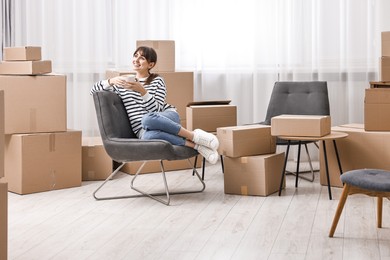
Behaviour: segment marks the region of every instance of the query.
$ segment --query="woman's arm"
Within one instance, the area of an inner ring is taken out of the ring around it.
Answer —
[[[160,77],[155,77],[150,84],[145,86],[147,93],[143,96],[142,97],[146,106],[146,109],[150,112],[162,112],[166,103],[166,97],[167,93],[166,86],[164,80]]]
[[[114,91],[114,87],[120,85],[118,86],[123,85],[126,83],[123,78],[123,77],[118,76],[120,77],[109,78],[111,79],[103,80],[99,81],[94,84],[90,92],[90,94],[92,94],[97,91],[107,90],[110,91]]]

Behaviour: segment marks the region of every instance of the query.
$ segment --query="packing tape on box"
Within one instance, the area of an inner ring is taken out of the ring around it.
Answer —
[[[246,186],[241,186],[241,195],[248,195],[248,187]]]
[[[55,150],[55,145],[56,141],[55,134],[49,134],[49,152],[54,152]]]
[[[240,160],[240,162],[244,164],[248,163],[248,157],[241,157]]]
[[[56,172],[55,170],[51,170],[51,175],[50,173],[51,177],[51,183],[52,181],[51,185],[51,189],[54,190],[56,185]]]
[[[88,179],[93,180],[95,179],[95,171],[88,171],[87,173]]]

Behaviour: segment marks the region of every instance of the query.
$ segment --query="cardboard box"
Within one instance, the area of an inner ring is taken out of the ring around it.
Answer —
[[[390,31],[385,31],[387,32],[381,32],[381,56],[390,56]]]
[[[390,171],[390,132],[384,132],[364,131],[364,124],[349,124],[332,127],[332,131],[339,131],[348,133],[348,137],[336,140],[336,143],[343,172],[357,169],[370,168],[374,168],[388,170]],[[328,162],[330,179],[331,186],[338,187],[342,187],[342,183],[340,179],[340,173],[337,162],[334,147],[332,141],[326,141],[326,145]],[[320,181],[321,185],[327,185],[324,157],[322,147],[320,148]],[[322,141],[320,145],[322,146]]]
[[[7,183],[0,181],[0,259],[2,260],[6,260],[8,256],[8,194]]]
[[[43,60],[39,61],[8,61],[0,62],[0,74],[13,75],[36,75],[50,73],[52,72],[52,65],[50,60]]]
[[[267,196],[279,190],[279,188],[284,161],[284,152],[280,153],[236,158],[224,157],[224,190],[226,194],[250,195]]]
[[[5,134],[24,133],[49,132],[66,131],[67,127],[66,87],[66,75],[60,75],[21,76],[10,76],[0,75],[0,90],[4,90],[5,118]]]
[[[364,129],[367,131],[390,131],[390,88],[371,88],[369,89],[365,89],[364,114]]]
[[[81,157],[81,131],[69,130],[65,132],[47,133],[19,134],[7,135],[5,143],[5,179],[8,183],[8,187],[9,191],[20,194],[26,194],[81,186]]]
[[[182,120],[186,120],[186,107],[188,103],[193,101],[194,97],[194,76],[193,72],[159,72],[159,75],[163,77],[167,87],[167,97],[166,99],[168,103],[176,107],[181,119]],[[186,124],[181,124],[184,126]]]
[[[178,160],[172,161],[163,160],[164,168],[166,172],[171,171],[190,169],[191,169],[195,162],[195,158],[190,158],[191,166],[189,164],[187,160],[186,159],[182,160]],[[161,170],[160,161],[148,161],[145,165],[140,173],[144,174],[147,173],[152,173],[161,172]],[[129,174],[134,175],[143,162],[139,161],[135,161],[137,162],[130,162],[125,164],[121,169],[122,172]],[[197,164],[196,163],[196,168],[198,168],[202,166],[203,157],[200,155],[198,155]]]
[[[3,48],[3,60],[6,61],[30,61],[41,60],[41,47],[35,46],[22,46],[20,47],[7,47]]]
[[[390,81],[390,57],[381,57],[380,60],[380,81]]]
[[[2,90],[0,90],[0,178],[4,177],[4,144],[5,140],[4,127],[4,91]]]
[[[279,115],[281,116],[276,116],[271,119],[271,134],[274,136],[284,136],[321,137],[330,134],[331,130],[331,120],[330,116],[312,115]]]
[[[186,121],[186,108],[188,103],[193,101],[194,95],[194,76],[193,72],[183,71],[177,71],[173,72],[157,72],[164,80],[167,88],[167,95],[166,99],[168,103],[176,107],[182,121],[182,125],[186,127],[185,119]],[[106,78],[111,78],[119,76],[136,74],[134,72],[129,70],[123,69],[110,69],[106,71]]]
[[[193,102],[188,105],[186,109],[186,113],[187,127],[188,130],[201,129],[208,132],[216,132],[218,127],[237,126],[237,107],[233,105],[227,104],[219,105],[218,101],[214,102],[210,101],[210,105],[204,105],[203,106],[204,102]]]
[[[168,71],[172,72],[175,71],[175,41],[169,40],[137,40],[136,43],[136,47],[145,46],[153,48],[156,51],[157,55],[157,61],[156,65],[152,69],[153,72],[164,72]]]
[[[241,126],[223,127],[217,128],[217,135],[220,145],[218,150],[219,154],[230,157],[239,157],[257,155],[276,153],[276,137],[271,136],[271,126],[256,124],[258,125],[247,125]]]
[[[106,152],[102,142],[101,137],[83,137],[82,142],[82,180],[85,181],[104,180],[112,173],[113,169],[113,162],[110,156]]]
[[[370,88],[390,88],[390,82],[382,81],[378,81],[374,82],[370,82]]]

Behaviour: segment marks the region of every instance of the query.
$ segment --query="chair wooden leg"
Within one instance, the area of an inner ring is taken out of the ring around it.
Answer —
[[[377,198],[377,227],[380,228],[382,227],[382,215],[383,201],[383,197],[379,196]]]
[[[333,237],[335,231],[340,217],[342,213],[346,200],[348,196],[350,186],[347,184],[346,183],[343,189],[337,209],[333,220],[331,228],[329,233],[329,237]]]

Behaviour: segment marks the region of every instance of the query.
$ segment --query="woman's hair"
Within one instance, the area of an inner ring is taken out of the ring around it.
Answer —
[[[155,50],[153,48],[145,46],[139,46],[134,52],[133,57],[138,51],[148,62],[149,63],[153,62],[155,65],[157,62],[157,54]],[[149,72],[149,76],[145,83],[145,85],[149,85],[153,79],[160,75],[156,74],[157,73],[150,73],[150,70]]]

